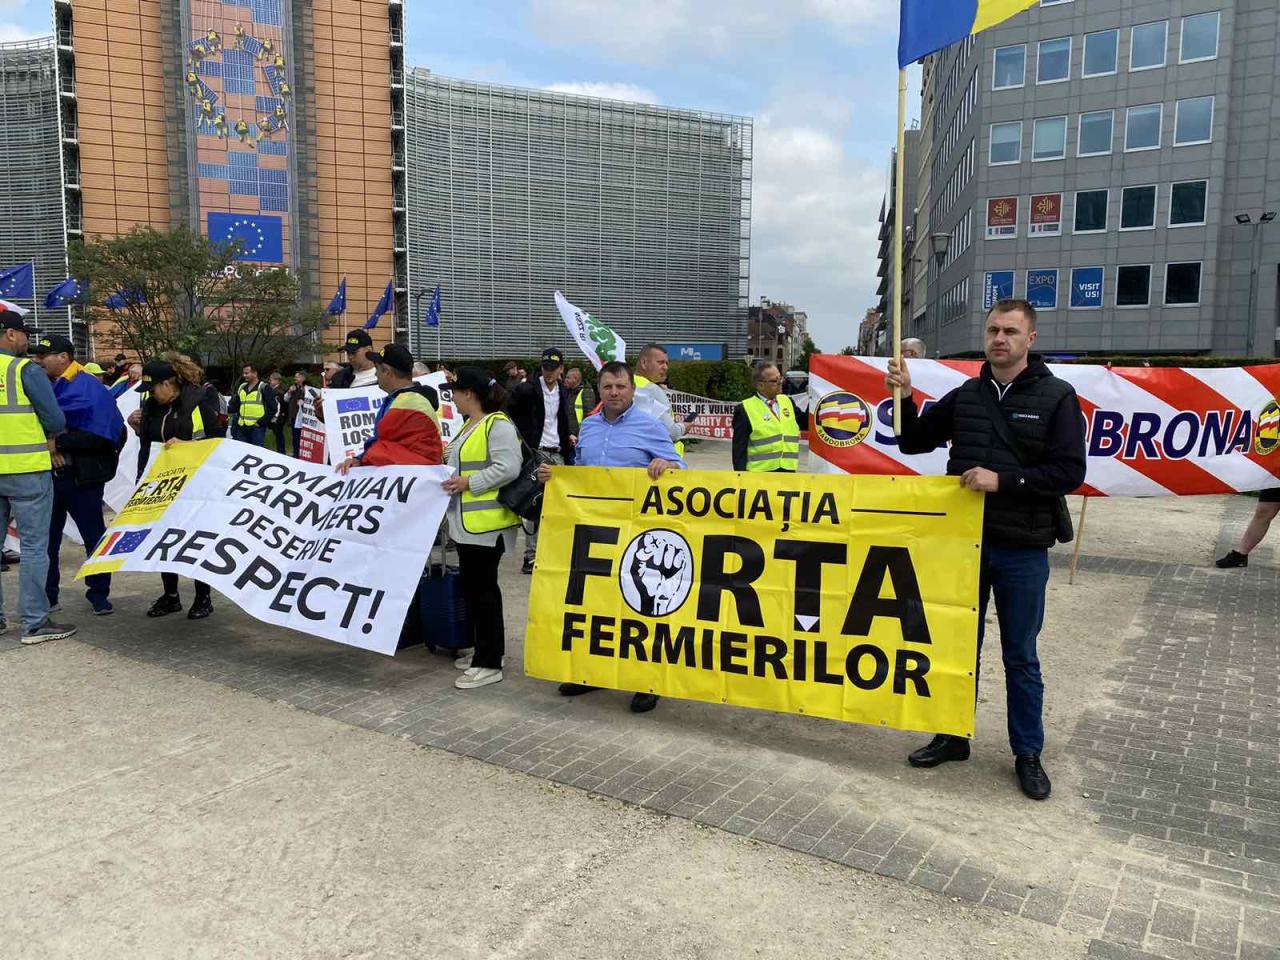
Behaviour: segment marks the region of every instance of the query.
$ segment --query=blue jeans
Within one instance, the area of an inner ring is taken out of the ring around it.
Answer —
[[[60,582],[59,556],[66,520],[70,516],[84,541],[86,556],[91,555],[106,530],[103,512],[104,483],[78,486],[73,477],[64,471],[53,475],[54,493],[48,539],[49,570],[46,579],[45,591],[50,607],[58,602]],[[112,577],[109,573],[92,575],[85,577],[86,597],[94,609],[99,609],[108,602]]]
[[[49,606],[45,591],[49,560],[47,549],[53,498],[53,485],[50,471],[0,475],[0,531],[6,530],[11,517],[16,521],[21,542],[21,562],[19,566],[20,617],[25,630],[32,631],[40,627],[48,617]],[[3,590],[0,586],[0,619],[3,619]]]
[[[1014,755],[1040,754],[1044,745],[1043,714],[1043,685],[1037,651],[1037,637],[1043,625],[1046,589],[1049,575],[1048,550],[1041,548],[1023,548],[987,545],[982,557],[978,642],[979,669],[988,602],[993,592],[1000,632],[1005,673],[1009,740]]]
[[[267,427],[263,426],[250,427],[246,426],[234,425],[232,429],[232,438],[259,447],[265,447]]]

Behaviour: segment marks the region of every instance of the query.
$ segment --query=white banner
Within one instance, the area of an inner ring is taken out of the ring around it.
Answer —
[[[685,438],[731,441],[734,412],[738,404],[734,402],[720,401],[671,389],[667,394],[670,402],[674,419],[680,423],[685,423]],[[697,419],[690,424],[686,418],[693,413],[697,413]]]
[[[343,389],[326,389],[322,391],[325,441],[331,463],[338,464],[360,452],[368,438],[372,436],[375,422],[387,395],[379,386]],[[415,382],[429,386],[436,390],[440,399],[439,418],[443,444],[447,446],[462,429],[464,419],[452,402],[451,387],[443,371],[415,378]]]
[[[614,331],[593,318],[589,313],[571,304],[558,289],[555,293],[555,302],[569,332],[583,353],[598,372],[606,362],[626,360],[626,342]]]
[[[309,463],[233,440],[212,440],[174,445],[158,454],[149,472],[81,570],[81,575],[103,572],[166,571],[207,582],[258,620],[384,654],[394,655],[403,623],[449,499],[440,485],[453,471],[445,466],[356,468],[343,478],[330,467]]]

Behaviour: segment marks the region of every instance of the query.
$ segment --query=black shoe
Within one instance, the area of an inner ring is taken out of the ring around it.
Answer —
[[[521,574],[527,575],[533,574],[534,564],[532,560],[526,559],[523,563]]]
[[[204,596],[197,596],[186,617],[190,620],[202,620],[212,615],[213,609],[210,596],[206,595]]]
[[[643,713],[651,711],[655,708],[659,700],[659,696],[653,694],[636,692],[633,697],[630,706],[631,713]]]
[[[915,767],[931,768],[950,761],[964,761],[970,758],[970,744],[967,739],[949,735],[937,735],[929,744],[911,753],[908,758],[909,764]]]
[[[1248,566],[1248,555],[1237,551],[1233,549],[1221,558],[1216,561],[1216,566],[1223,569],[1232,568],[1242,568]]]
[[[558,690],[561,696],[577,696],[600,689],[599,687],[567,682],[559,685]]]
[[[153,603],[146,615],[150,618],[156,618],[183,611],[183,607],[179,596],[175,595],[164,594]]]
[[[1044,800],[1050,796],[1051,788],[1051,782],[1040,761],[1039,755],[1030,754],[1015,757],[1015,770],[1022,790],[1026,796],[1034,800]]]

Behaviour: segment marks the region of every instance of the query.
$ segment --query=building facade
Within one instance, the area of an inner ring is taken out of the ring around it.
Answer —
[[[891,336],[895,298],[901,313],[904,336],[912,313],[913,297],[912,270],[904,270],[900,289],[895,263],[897,161],[897,146],[890,152],[886,187],[879,218],[878,278],[877,293],[879,299],[876,309],[881,318],[881,328],[873,344],[872,355],[885,351],[887,339]],[[905,216],[903,240],[904,254],[910,268],[917,239],[915,222],[919,196],[923,193],[916,173],[920,157],[921,130],[911,129],[904,132],[904,202]]]
[[[649,340],[726,343],[731,357],[745,356],[750,244],[752,125],[750,119],[449,79],[416,68],[407,77],[408,283],[418,309],[410,327],[410,344],[422,356],[493,358],[535,355],[549,345],[565,345],[567,332],[552,299],[556,290],[621,334],[633,348]],[[441,323],[435,330],[424,327],[424,311],[437,284],[441,289]]]
[[[1039,6],[927,59],[922,94],[922,121],[928,149],[917,174],[930,237],[945,237],[945,257],[927,257],[927,305],[918,305],[903,333],[927,338],[943,356],[978,353],[985,307],[1001,296],[1027,297],[1039,308],[1039,349],[1063,353],[1274,355],[1280,332],[1280,227],[1271,222],[1280,205],[1280,78],[1275,70],[1280,12],[1275,0],[1043,0]]]
[[[0,141],[6,145],[0,164],[0,180],[14,188],[0,191],[0,270],[32,262],[37,293],[47,289],[65,278],[67,249],[64,222],[59,126],[59,94],[53,38],[32,41],[0,44]],[[42,329],[66,335],[71,330],[68,310],[42,311],[38,297],[12,297],[8,291],[0,290],[0,295],[32,309]]]
[[[396,291],[396,320],[385,319],[373,333],[379,342],[393,336],[395,322],[408,329],[407,265],[402,244],[398,263],[392,241],[406,211],[403,176],[397,182],[392,156],[404,154],[403,3],[399,0],[260,0],[235,4],[211,0],[55,0],[54,68],[60,124],[61,222],[64,238],[110,237],[145,224],[162,231],[186,224],[216,239],[240,239],[243,261],[254,266],[288,268],[301,279],[304,300],[324,303],[345,277],[349,313],[337,319],[327,339],[339,340],[349,327],[361,325],[390,282]],[[71,310],[75,336],[87,342],[83,307]],[[40,276],[40,294],[54,278]]]

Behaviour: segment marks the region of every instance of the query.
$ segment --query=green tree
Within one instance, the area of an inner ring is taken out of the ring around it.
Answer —
[[[840,352],[841,355],[846,356],[852,356],[856,355],[856,349],[852,346],[845,346]]]
[[[797,359],[798,368],[808,371],[810,362],[813,355],[821,353],[810,336],[806,334],[802,343],[800,352]]]
[[[166,233],[142,225],[123,235],[74,244],[69,252],[73,274],[89,281],[89,317],[96,335],[107,347],[150,357],[169,349],[198,352],[205,364],[224,364],[235,368],[250,360],[265,369],[293,361],[316,349],[319,334],[330,322],[320,307],[301,307],[299,281],[283,268],[260,269],[235,260],[239,247],[211,243],[208,238],[184,226]],[[114,309],[106,305],[113,296],[117,300]]]

